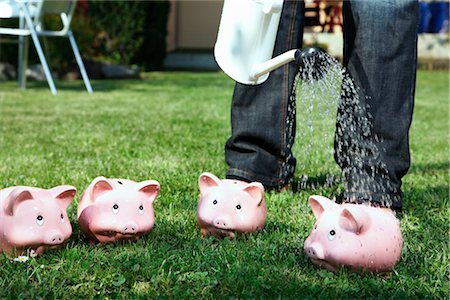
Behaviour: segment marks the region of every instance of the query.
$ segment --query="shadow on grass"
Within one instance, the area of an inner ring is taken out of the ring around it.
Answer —
[[[232,81],[226,80],[226,76],[219,72],[213,73],[200,74],[187,72],[179,73],[176,72],[172,73],[153,73],[140,79],[112,80],[114,79],[91,80],[91,84],[94,92],[110,92],[118,90],[128,90],[136,92],[146,92],[153,87],[159,88],[176,87],[180,89],[204,88],[210,86],[225,86],[230,89],[231,94],[233,86]],[[67,81],[61,80],[57,80],[55,84],[57,91],[73,91],[86,92],[85,86],[82,80]],[[49,87],[47,81],[27,81],[27,88],[42,91],[46,90],[50,93]],[[16,82],[8,82],[7,84],[12,89],[16,88],[20,91]]]
[[[344,192],[342,188],[343,179],[333,174],[333,178],[329,178],[330,174],[321,174],[316,176],[308,177],[306,183],[302,181],[302,178],[294,177],[290,185],[290,189],[291,189],[293,193],[298,193],[306,191],[310,191],[310,194],[316,194],[320,191],[326,190],[330,192],[328,193],[334,196],[339,203],[342,201]]]
[[[420,215],[427,218],[432,217],[431,211],[442,209],[443,210],[448,203],[449,199],[449,186],[443,185],[439,185],[420,189],[420,188],[411,187],[404,191],[404,213],[420,213]]]
[[[423,173],[444,172],[444,171],[448,173],[448,171],[450,168],[450,164],[449,160],[444,162],[427,164],[415,164],[413,163],[410,170],[409,170],[408,174],[419,174]]]
[[[140,85],[145,81],[141,80],[117,80],[115,81],[111,80],[98,80],[94,81],[90,81],[94,92],[108,92],[116,90],[131,89],[138,85]],[[59,93],[59,91],[87,92],[83,82],[84,81],[56,81],[55,84],[56,89]],[[27,83],[27,89],[34,89],[43,92],[47,91],[51,93],[47,82],[43,81],[32,81]],[[18,87],[17,88],[18,91],[22,91]]]

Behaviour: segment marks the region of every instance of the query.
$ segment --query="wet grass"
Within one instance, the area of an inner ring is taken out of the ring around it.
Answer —
[[[15,185],[27,185],[48,188],[61,184],[70,184],[78,187],[77,197],[68,211],[74,230],[71,240],[61,249],[47,252],[24,263],[14,262],[0,254],[0,298],[212,298],[400,298],[447,298],[449,289],[448,237],[449,161],[448,98],[448,72],[418,72],[415,113],[410,135],[412,167],[404,182],[405,208],[400,218],[405,241],[401,261],[392,273],[381,275],[360,275],[341,270],[337,275],[317,268],[310,263],[302,250],[302,245],[314,221],[306,200],[310,194],[320,193],[331,196],[337,187],[319,187],[281,193],[267,192],[268,219],[263,232],[230,240],[202,239],[196,225],[195,212],[198,197],[197,178],[202,171],[210,171],[222,177],[226,170],[223,154],[224,144],[230,133],[229,113],[233,82],[221,73],[150,73],[143,81],[93,81],[95,95],[86,95],[80,82],[56,82],[61,94],[54,98],[44,83],[31,83],[26,91],[17,91],[15,82],[0,83],[0,188]],[[153,232],[135,243],[102,246],[91,244],[84,238],[76,221],[76,205],[83,189],[98,175],[128,178],[136,180],[157,179],[161,184],[161,192],[155,204],[156,225]],[[330,157],[321,157],[325,164],[330,161]]]

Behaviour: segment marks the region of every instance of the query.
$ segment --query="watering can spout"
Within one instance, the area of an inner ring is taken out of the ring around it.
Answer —
[[[296,52],[295,60],[299,67],[304,67],[306,61],[314,60],[317,61],[321,61],[324,55],[325,55],[325,51],[319,47],[307,47],[300,51]]]
[[[323,65],[326,64],[326,53],[322,48],[318,47],[307,47],[309,48],[304,48],[303,50],[296,53],[295,60],[296,61],[298,66],[301,68],[305,67],[305,63],[309,61],[313,61],[314,63],[314,67],[318,67]]]
[[[331,61],[326,57],[328,56],[324,50],[319,47],[309,47],[302,50],[296,53],[295,61],[300,69],[306,69],[310,74],[309,78],[304,78],[309,81],[314,80],[320,80],[327,72],[331,65]]]
[[[252,71],[252,80],[257,81],[259,77],[264,75],[285,64],[295,61],[299,68],[312,68],[311,71],[313,79],[317,80],[321,78],[323,74],[322,70],[326,69],[329,65],[326,59],[326,54],[324,50],[318,47],[309,47],[302,49],[296,49],[290,50],[265,62],[262,63],[255,66]]]
[[[261,63],[254,66],[251,73],[251,79],[256,82],[259,78],[266,74],[267,74],[275,69],[284,65],[288,63],[296,60],[296,58],[301,56],[301,50],[294,49],[288,51],[269,60]]]

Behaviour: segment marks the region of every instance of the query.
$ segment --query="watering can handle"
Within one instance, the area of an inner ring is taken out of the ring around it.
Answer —
[[[281,11],[283,4],[283,0],[269,0],[271,1],[263,0],[254,0],[254,1],[263,5],[262,10],[265,14],[269,14],[270,13],[275,14],[273,13],[278,13]]]

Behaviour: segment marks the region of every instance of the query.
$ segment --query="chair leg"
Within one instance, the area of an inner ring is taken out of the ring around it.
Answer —
[[[57,95],[57,91],[50,71],[41,46],[32,20],[27,9],[23,3],[22,7],[25,12],[25,17],[26,23],[31,32],[31,36],[37,52],[45,74],[48,84],[53,95]]]
[[[19,86],[21,89],[25,89],[26,85],[25,79],[24,54],[24,49],[25,37],[23,36],[19,36],[18,41],[18,62],[17,60],[18,66],[17,70],[18,82]]]
[[[19,87],[22,89],[26,89],[26,71],[28,63],[29,43],[29,37],[27,36],[19,36],[18,67],[18,77]]]
[[[18,39],[18,63],[17,74],[19,87],[22,89],[26,89],[26,77],[25,72],[27,67],[27,63],[25,60],[27,57],[28,45],[28,41],[27,37],[23,36],[19,36]],[[21,13],[19,19],[19,28],[23,30],[26,26],[25,25],[25,21],[23,13]]]
[[[79,67],[80,71],[82,77],[88,93],[93,93],[93,90],[91,85],[86,71],[80,54],[72,31],[70,30],[68,31],[68,35],[75,57]]]

